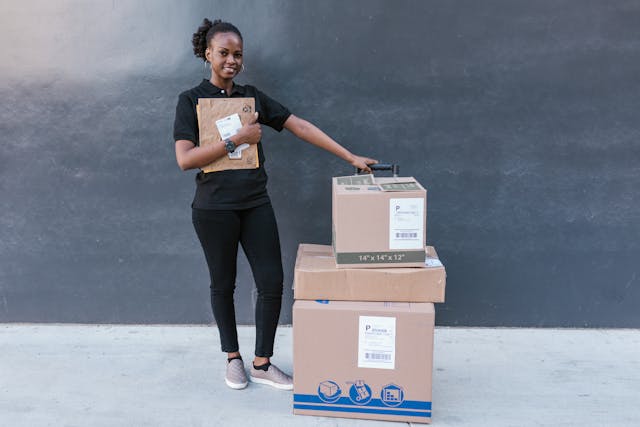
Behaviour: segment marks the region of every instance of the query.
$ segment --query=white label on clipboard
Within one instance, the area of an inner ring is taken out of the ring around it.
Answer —
[[[228,153],[228,157],[231,159],[241,159],[242,157],[242,151],[250,146],[250,145],[245,143],[236,147],[236,148],[233,153]]]
[[[216,125],[219,132],[222,140],[225,140],[235,135],[242,126],[239,115],[236,113],[218,120],[216,121]]]
[[[223,118],[216,121],[216,125],[219,132],[222,140],[225,140],[230,138],[236,134],[242,126],[242,124],[239,115],[236,113],[229,116]],[[237,146],[234,152],[227,154],[230,159],[242,159],[242,151],[247,148],[249,148],[249,144],[242,144]]]

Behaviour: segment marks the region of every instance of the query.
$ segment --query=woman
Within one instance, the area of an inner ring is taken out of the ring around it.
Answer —
[[[261,123],[279,131],[285,128],[298,137],[330,152],[361,169],[368,170],[375,160],[354,155],[312,124],[291,114],[289,110],[254,87],[237,85],[232,80],[243,70],[243,40],[240,31],[230,23],[205,19],[194,35],[192,41],[195,55],[211,65],[211,78],[179,95],[174,126],[175,150],[177,162],[182,170],[200,168],[233,151],[241,144],[257,144],[259,163],[258,169],[227,170],[196,175],[197,188],[192,207],[193,224],[202,246],[209,269],[211,282],[211,304],[220,335],[222,351],[228,353],[225,381],[230,388],[239,389],[246,387],[248,382],[238,345],[233,297],[235,285],[238,242],[242,245],[252,270],[258,293],[255,315],[256,331],[255,356],[250,371],[251,381],[289,390],[293,388],[292,378],[270,363],[281,306],[283,278],[279,239],[275,217],[266,189],[267,176],[264,167],[264,155],[261,142]],[[245,123],[236,135],[218,144],[199,146],[196,106],[199,98],[219,98],[224,97],[254,97],[256,114],[250,123]]]

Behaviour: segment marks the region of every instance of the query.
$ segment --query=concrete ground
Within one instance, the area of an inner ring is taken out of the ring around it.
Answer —
[[[299,426],[396,426],[400,423],[292,415],[292,393],[253,384],[243,391],[230,390],[223,382],[225,358],[219,350],[218,334],[212,326],[150,326],[3,324],[0,328],[0,426],[15,427],[64,426],[100,427],[129,426]],[[590,426],[637,427],[640,423],[640,330],[509,329],[459,328],[437,328],[434,361],[433,426]],[[280,327],[277,338],[275,362],[289,372],[292,367],[291,327]],[[245,359],[249,360],[253,345],[254,327],[242,327],[239,332]]]

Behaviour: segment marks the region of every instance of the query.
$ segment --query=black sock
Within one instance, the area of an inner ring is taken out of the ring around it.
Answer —
[[[257,366],[256,366],[254,362],[253,365],[254,369],[258,370],[262,370],[266,372],[271,364],[270,362],[266,362],[265,364]]]
[[[233,356],[235,357],[228,358],[228,363],[235,359],[239,359],[242,360],[242,357],[240,356]]]

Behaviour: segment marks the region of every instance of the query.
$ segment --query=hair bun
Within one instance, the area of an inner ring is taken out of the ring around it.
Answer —
[[[193,33],[192,40],[193,51],[196,57],[201,58],[206,61],[205,53],[207,45],[206,38],[208,32],[215,24],[205,17],[201,25],[200,25],[195,33]]]

